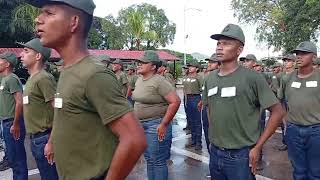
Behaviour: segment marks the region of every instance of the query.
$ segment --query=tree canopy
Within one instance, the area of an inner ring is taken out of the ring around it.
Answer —
[[[232,0],[231,6],[234,10],[234,14],[239,20],[241,22],[249,24],[253,24],[257,26],[256,31],[256,38],[261,42],[266,42],[269,47],[273,47],[277,50],[281,50],[286,53],[292,50],[302,41],[311,41],[318,42],[317,38],[319,34],[320,22],[320,2],[319,0]]]
[[[159,9],[155,6],[145,3],[138,5],[134,5],[120,10],[116,18],[110,15],[103,18],[99,17],[94,17],[93,24],[88,37],[88,44],[89,48],[100,49],[123,49],[136,50],[155,49],[161,46],[164,47],[169,44],[173,43],[174,38],[176,31],[176,25],[169,21],[162,9]],[[39,13],[39,9],[25,3],[25,0],[0,0],[1,11],[0,12],[0,47],[16,47],[16,42],[24,42],[28,41],[34,37],[35,19]]]

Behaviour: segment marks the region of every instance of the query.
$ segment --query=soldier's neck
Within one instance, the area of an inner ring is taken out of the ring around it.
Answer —
[[[5,76],[6,76],[12,73],[12,70],[8,68],[6,69],[2,72],[1,71],[0,75]]]
[[[287,73],[292,73],[294,70],[294,68],[289,68],[285,70],[286,73],[289,74]]]
[[[60,58],[64,60],[64,67],[67,67],[72,65],[75,64],[80,61],[85,57],[89,55],[89,49],[88,51],[86,40],[81,39],[77,39],[77,37],[74,37],[72,38],[66,42],[62,43],[56,47],[55,48],[60,55],[62,57]]]
[[[300,67],[298,70],[298,77],[303,78],[304,78],[308,77],[312,75],[314,70],[313,66],[308,66],[304,67]]]
[[[29,73],[31,77],[38,73],[43,69],[43,65],[35,64],[31,67],[26,68],[28,69],[28,73]]]
[[[225,76],[232,73],[238,69],[239,65],[237,61],[231,61],[229,62],[224,62],[222,63],[219,71],[219,75],[224,76]]]
[[[197,76],[197,72],[193,72],[195,73],[191,73],[187,74],[191,77],[193,77]]]
[[[147,80],[151,78],[152,76],[156,74],[156,73],[153,72],[149,72],[145,74],[142,74],[143,78],[143,80]]]

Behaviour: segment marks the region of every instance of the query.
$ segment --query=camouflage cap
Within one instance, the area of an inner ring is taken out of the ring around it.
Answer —
[[[257,61],[257,59],[255,55],[253,54],[248,54],[245,58],[245,60],[250,60]]]
[[[283,65],[281,63],[277,62],[273,65],[272,64],[272,68],[281,67]]]
[[[289,60],[295,60],[296,58],[296,56],[292,54],[288,54],[282,57],[283,62],[284,61]]]
[[[159,60],[161,61],[161,66],[165,67],[169,66],[168,65],[167,61],[163,60]]]
[[[238,40],[239,41],[244,45],[245,43],[245,37],[243,31],[240,26],[233,24],[228,24],[223,30],[220,34],[216,34],[212,35],[211,36],[212,39],[218,40],[222,37],[227,37]]]
[[[27,0],[27,4],[28,3],[36,7],[40,8],[50,3],[62,3],[72,7],[76,9],[78,9],[90,15],[93,15],[94,10],[96,6],[95,5],[93,1],[94,0]]]
[[[35,38],[24,44],[25,43],[16,43],[24,47],[32,49],[37,52],[41,54],[44,58],[44,60],[48,60],[50,58],[51,54],[51,49],[43,46],[42,43],[41,43],[39,38]]]
[[[301,51],[303,52],[307,52],[317,54],[317,48],[315,44],[311,42],[307,41],[303,41],[305,42],[301,42],[296,48],[296,49],[293,50],[293,53],[296,53],[300,51],[301,53]]]
[[[14,67],[17,65],[18,61],[17,56],[12,52],[6,51],[8,52],[5,52],[1,54],[0,55],[0,59],[5,59],[7,61]]]
[[[212,54],[210,58],[206,58],[205,60],[208,61],[219,62],[219,61],[217,57],[216,53]]]
[[[134,70],[136,68],[132,65],[128,65],[126,69],[127,71],[130,70]]]
[[[245,61],[246,59],[246,57],[241,57],[240,56],[239,61]]]
[[[138,61],[144,62],[145,63],[156,62],[160,62],[159,56],[158,55],[156,51],[150,50],[148,50],[144,52],[143,57],[141,57]]]
[[[114,60],[111,64],[118,64],[122,65],[123,64],[122,61],[118,58]]]
[[[201,66],[198,62],[194,61],[193,61],[188,64],[186,65],[189,67],[193,67],[200,68]]]
[[[105,61],[110,62],[110,57],[107,55],[103,55],[105,54],[97,56],[97,58],[101,61]]]
[[[254,67],[259,66],[263,66],[263,63],[260,61],[256,61],[254,65]]]
[[[56,62],[53,63],[57,66],[62,66],[63,64],[63,60],[62,59]]]

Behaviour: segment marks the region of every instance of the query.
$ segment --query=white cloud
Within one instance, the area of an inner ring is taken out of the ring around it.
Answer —
[[[231,0],[120,0],[116,1],[106,0],[94,0],[97,7],[95,11],[95,16],[104,17],[110,14],[116,16],[119,10],[127,7],[133,4],[147,3],[155,5],[159,8],[164,9],[165,12],[170,21],[174,22],[177,26],[175,39],[173,44],[166,47],[166,48],[184,52],[185,48],[187,53],[199,52],[210,56],[215,50],[216,44],[215,40],[210,39],[210,35],[216,33],[220,33],[223,28],[229,23],[239,24],[236,18],[233,17],[233,11],[230,5]],[[268,53],[267,47],[262,45],[258,45],[256,40],[254,39],[255,33],[255,27],[240,24],[244,31],[246,38],[246,43],[243,56],[249,53],[253,53],[259,58],[266,57],[274,54],[271,49]],[[186,49],[184,43],[184,6],[188,9],[185,14],[186,16],[186,34],[188,34],[188,38],[186,42]],[[192,8],[201,9],[201,11],[192,10]]]

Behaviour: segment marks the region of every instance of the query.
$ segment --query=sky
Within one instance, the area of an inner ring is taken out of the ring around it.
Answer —
[[[96,7],[94,16],[104,17],[110,14],[117,16],[119,10],[134,4],[148,3],[154,5],[159,9],[163,9],[166,15],[170,21],[176,24],[176,32],[173,44],[167,46],[164,48],[175,50],[181,52],[192,53],[197,52],[209,56],[215,52],[216,45],[216,41],[209,37],[213,34],[220,33],[225,26],[230,23],[237,24],[241,26],[244,32],[246,39],[244,50],[241,56],[245,56],[247,54],[255,54],[258,59],[261,58],[279,54],[267,49],[267,46],[258,42],[255,38],[255,27],[251,25],[241,24],[238,21],[233,15],[233,11],[231,7],[231,0],[119,0],[115,1],[107,0],[94,0]],[[184,39],[184,34],[189,35],[185,43]],[[186,33],[184,33],[184,15],[185,17],[185,25]],[[185,6],[186,11],[183,10]]]

